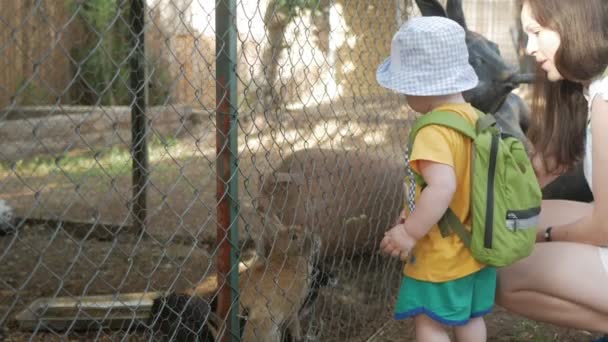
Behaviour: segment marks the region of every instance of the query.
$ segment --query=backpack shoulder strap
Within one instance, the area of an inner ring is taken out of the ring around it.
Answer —
[[[493,126],[496,126],[497,123],[495,118],[493,114],[485,114],[482,112],[478,110],[475,111],[479,114],[479,118],[476,123],[476,128],[477,132],[483,131]]]
[[[423,115],[417,119],[409,134],[409,142],[412,143],[419,130],[428,125],[440,125],[451,128],[472,139],[476,139],[476,133],[475,126],[458,114],[453,112],[443,111],[434,111]]]
[[[494,124],[493,117],[485,115],[477,110],[479,118],[477,124],[474,125],[461,116],[454,112],[442,111],[435,111],[426,114],[417,119],[410,132],[408,142],[409,152],[411,153],[412,148],[415,137],[419,130],[428,125],[441,125],[455,130],[473,140],[477,137],[477,129]],[[471,234],[460,221],[454,212],[449,207],[438,223],[439,229],[442,236],[446,237],[452,232],[456,233],[463,242],[466,247],[470,247]]]
[[[443,111],[433,111],[418,118],[410,130],[408,138],[408,153],[411,153],[415,137],[421,128],[430,125],[441,125],[455,130],[468,137],[473,140],[476,138],[476,127],[458,114],[453,112]],[[480,120],[484,117],[480,116]]]
[[[471,233],[465,229],[465,225],[461,222],[453,211],[449,207],[438,223],[438,226],[442,237],[447,237],[452,231],[463,241],[464,245],[468,248],[471,243]]]

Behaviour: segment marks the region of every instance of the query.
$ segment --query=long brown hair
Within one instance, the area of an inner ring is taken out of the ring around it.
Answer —
[[[558,33],[561,41],[554,60],[556,68],[565,79],[557,82],[549,82],[546,78],[546,73],[537,66],[537,80],[535,84],[532,105],[532,115],[528,136],[536,151],[545,157],[545,167],[549,172],[569,167],[581,159],[584,153],[585,128],[587,121],[587,102],[583,94],[583,82],[589,81],[601,74],[608,65],[608,1],[604,0],[523,0],[530,6],[533,16],[540,25]],[[548,159],[553,162],[547,164]]]

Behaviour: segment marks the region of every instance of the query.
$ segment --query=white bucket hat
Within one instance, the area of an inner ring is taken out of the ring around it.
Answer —
[[[457,22],[444,17],[429,16],[413,18],[404,23],[392,39],[391,48],[391,55],[377,69],[376,77],[379,84],[394,91],[408,95],[424,96],[447,95],[465,91],[474,88],[478,83],[478,77],[469,62],[464,30]]]

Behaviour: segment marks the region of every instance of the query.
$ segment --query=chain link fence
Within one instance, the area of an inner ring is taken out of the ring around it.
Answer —
[[[400,263],[378,254],[376,244],[403,207],[403,156],[410,111],[403,99],[384,91],[375,81],[375,68],[390,52],[390,39],[399,24],[415,13],[411,0],[346,1],[312,0],[215,1],[169,0],[31,0],[3,2],[0,17],[0,135],[4,144],[0,152],[0,340],[215,340],[242,334],[244,341],[277,341],[301,335],[310,341],[371,341],[391,318],[392,305],[399,281]],[[236,32],[217,32],[217,27],[228,27],[236,9]],[[234,55],[226,43],[225,34],[233,34]]]
[[[223,287],[239,292],[241,307],[228,304],[239,320],[245,340],[271,340],[275,334],[295,336],[294,321],[299,321],[301,334],[312,340],[364,340],[390,318],[389,304],[397,284],[400,265],[376,254],[374,244],[402,205],[400,166],[408,113],[404,103],[375,85],[375,66],[389,51],[390,35],[411,10],[409,2],[239,1],[236,5],[236,77],[224,81],[236,90],[237,132],[225,132],[216,118],[225,89],[216,89],[221,61],[218,56],[226,51],[216,20],[216,3],[210,1],[154,0],[137,12],[138,1],[117,0],[13,1],[3,13],[0,47],[4,72],[0,88],[0,133],[2,137],[0,194],[6,215],[0,240],[0,319],[3,337],[10,340],[119,339],[163,339],[185,340],[233,334],[220,313]],[[226,134],[238,135],[237,150],[229,151],[238,164],[226,178],[221,175],[222,153],[234,145],[222,145]],[[228,226],[238,226],[238,236],[224,235],[220,203],[238,193],[238,200],[231,203]],[[226,251],[228,246],[241,261],[239,282],[233,284],[219,269],[238,275],[239,265]],[[138,29],[139,12],[144,19],[143,35]]]

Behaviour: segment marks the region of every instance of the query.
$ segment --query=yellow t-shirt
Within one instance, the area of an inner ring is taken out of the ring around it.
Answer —
[[[414,142],[410,159],[410,164],[414,171],[419,173],[417,160],[425,160],[449,165],[454,168],[457,181],[457,186],[450,207],[462,222],[470,229],[470,205],[472,144],[471,140],[458,132],[447,127],[436,125],[429,125],[419,131]],[[417,242],[404,268],[404,274],[415,279],[432,282],[442,282],[457,279],[473,273],[483,268],[484,264],[477,262],[472,256],[469,250],[455,233],[443,238],[436,224],[426,235]],[[473,123],[477,120],[477,115],[473,107],[469,104],[451,104],[440,106],[435,110],[445,110],[461,116]],[[420,188],[416,190],[418,196]]]

